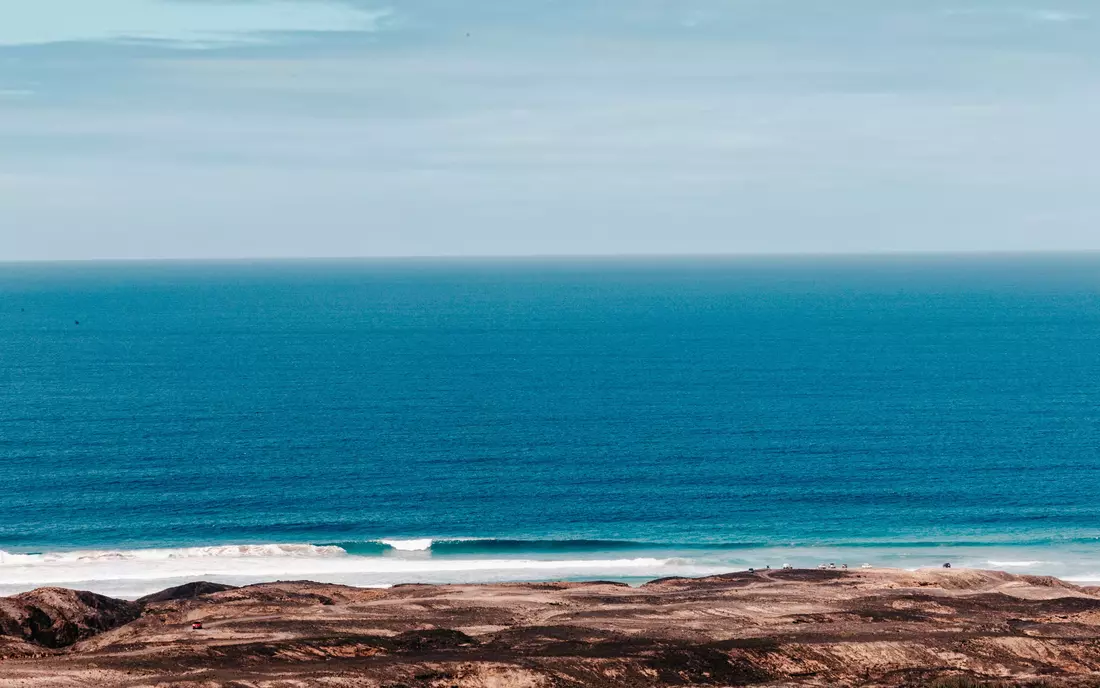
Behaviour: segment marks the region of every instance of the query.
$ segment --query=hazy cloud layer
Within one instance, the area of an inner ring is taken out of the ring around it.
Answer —
[[[379,16],[346,4],[322,0],[305,1],[280,0],[97,0],[90,2],[79,0],[32,0],[5,12],[0,27],[0,45],[27,45],[66,42],[123,41],[160,41],[197,46],[221,46],[240,42],[251,43],[262,39],[263,34],[300,31],[328,32],[370,30]]]
[[[1009,7],[999,0],[906,2],[779,0],[522,0],[515,2],[416,0],[396,2],[105,0],[93,14],[78,0],[38,0],[0,31],[0,131],[0,258],[156,257],[1050,249],[1100,248],[1100,207],[1092,200],[1100,178],[1100,30],[1087,2],[1035,2]]]

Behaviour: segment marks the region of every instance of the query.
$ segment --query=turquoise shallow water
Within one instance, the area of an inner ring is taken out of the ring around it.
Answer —
[[[477,580],[609,576],[631,579],[782,563],[971,564],[1100,580],[1100,257],[1047,256],[618,261],[0,264],[0,479],[0,593],[52,581],[127,593],[194,576],[237,580],[302,576],[368,584],[421,580]]]

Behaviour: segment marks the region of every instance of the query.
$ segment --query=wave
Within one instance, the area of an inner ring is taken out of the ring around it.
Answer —
[[[399,551],[426,551],[433,547],[433,540],[429,538],[419,539],[402,540],[394,539],[385,539],[378,541],[382,544]]]
[[[247,545],[226,545],[169,549],[113,550],[95,550],[58,552],[39,554],[13,554],[0,550],[0,566],[30,566],[39,563],[133,561],[158,561],[180,559],[223,558],[236,559],[241,558],[304,557],[329,557],[347,555],[346,551],[336,546],[304,544],[251,544]]]
[[[33,554],[0,553],[0,595],[47,585],[77,587],[120,596],[139,596],[180,582],[203,580],[240,584],[289,579],[306,579],[363,586],[386,586],[401,583],[446,583],[519,581],[586,578],[650,578],[668,575],[706,575],[720,570],[695,567],[689,562],[656,557],[582,558],[572,557],[550,558],[436,558],[420,556],[364,556],[352,554],[335,545],[277,545],[271,544],[118,551],[96,550]],[[403,540],[407,552],[420,552]]]
[[[382,553],[389,550],[408,551],[430,551],[434,554],[455,555],[490,553],[522,554],[587,553],[626,551],[653,552],[735,552],[749,550],[919,550],[976,548],[991,549],[1043,548],[1082,545],[1096,546],[1100,540],[1100,536],[1067,538],[903,540],[877,539],[857,540],[778,542],[748,541],[690,542],[591,539],[546,539],[451,537],[389,538],[384,539],[327,543],[357,554]]]
[[[628,541],[579,539],[575,540],[533,540],[511,539],[460,539],[456,540],[442,540],[432,545],[432,553],[447,555],[462,555],[488,553],[511,554],[599,553],[604,552],[639,551],[680,551],[692,549],[710,549],[711,546],[674,545]]]
[[[408,552],[430,552],[436,556],[485,555],[498,554],[502,555],[591,554],[609,552],[730,551],[767,547],[765,543],[749,542],[700,544],[688,543],[667,543],[621,540],[577,539],[542,539],[454,538],[422,538],[400,539],[385,538],[376,540],[330,542],[323,545],[339,547],[352,554],[363,555],[383,554],[389,551]]]
[[[1100,569],[1100,555],[1091,541],[1087,546],[1037,547],[1002,546],[994,551],[972,541],[960,546],[884,543],[875,549],[864,546],[734,543],[671,545],[637,541],[601,540],[554,540],[431,538],[386,538],[374,540],[310,544],[253,544],[141,549],[98,549],[36,553],[0,551],[0,596],[45,585],[62,585],[122,596],[138,596],[184,582],[198,580],[242,584],[274,580],[305,579],[362,586],[384,586],[402,583],[468,583],[600,578],[637,581],[667,576],[701,576],[751,568],[777,568],[785,563],[809,569],[827,561],[856,567],[865,562],[878,566],[913,569],[950,562],[957,568],[991,568],[1050,575],[1077,581],[1098,580],[1092,572]]]

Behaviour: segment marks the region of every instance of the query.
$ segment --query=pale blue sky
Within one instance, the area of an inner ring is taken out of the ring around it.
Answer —
[[[1088,0],[359,0],[0,0],[0,259],[917,251],[1100,249],[1100,5]]]

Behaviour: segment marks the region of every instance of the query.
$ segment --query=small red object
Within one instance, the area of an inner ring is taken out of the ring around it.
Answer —
[[[195,622],[193,623],[192,624],[192,629],[195,630],[202,630],[203,626],[202,622]]]

